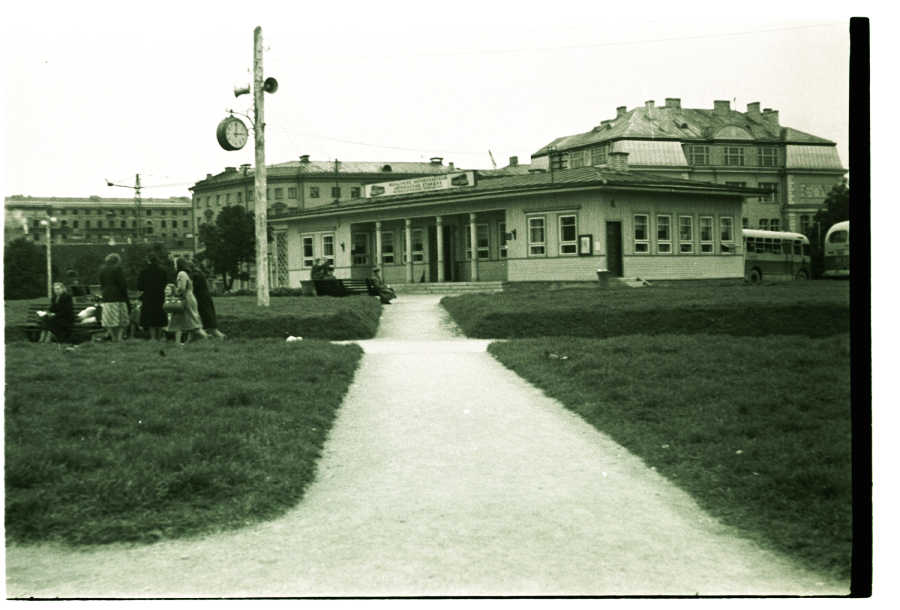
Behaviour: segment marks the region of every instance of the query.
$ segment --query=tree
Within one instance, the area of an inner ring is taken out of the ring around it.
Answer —
[[[823,207],[814,215],[812,223],[807,230],[807,236],[810,241],[811,259],[812,277],[820,277],[824,269],[824,246],[823,242],[826,231],[834,224],[849,219],[850,212],[849,207],[850,202],[849,191],[846,178],[840,183],[834,185],[823,202]]]
[[[46,268],[46,250],[44,246],[37,245],[25,238],[19,238],[7,244],[4,253],[4,298],[8,300],[17,299],[34,298],[46,296],[47,287]],[[57,277],[57,266],[53,265],[52,274]]]
[[[214,272],[222,275],[225,290],[230,290],[236,277],[240,275],[242,265],[255,262],[255,234],[254,217],[252,213],[239,206],[227,206],[220,211],[214,223],[207,223],[200,226],[199,237],[205,248],[204,256],[212,265]]]

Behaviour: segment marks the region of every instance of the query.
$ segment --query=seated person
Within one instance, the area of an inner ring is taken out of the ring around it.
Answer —
[[[378,292],[382,304],[389,304],[392,299],[396,298],[396,293],[390,286],[386,284],[380,274],[380,269],[376,266],[373,270],[373,274],[372,281]]]
[[[52,286],[53,293],[49,309],[38,313],[42,329],[38,342],[47,343],[51,342],[51,336],[60,342],[67,340],[71,334],[74,323],[73,299],[68,293],[65,286],[62,282],[55,282]]]

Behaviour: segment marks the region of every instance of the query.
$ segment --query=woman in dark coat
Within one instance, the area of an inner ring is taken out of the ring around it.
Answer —
[[[55,282],[52,287],[53,293],[49,309],[41,318],[42,331],[39,342],[51,342],[51,334],[56,337],[57,341],[62,342],[68,339],[72,332],[75,317],[72,297],[67,291],[65,285],[61,282]]]
[[[101,319],[101,325],[108,331],[110,338],[114,341],[121,341],[125,330],[130,325],[129,304],[125,275],[120,265],[121,259],[117,253],[110,253],[105,259],[105,263],[100,272],[100,281],[102,298]]]
[[[215,307],[209,290],[207,278],[198,264],[191,264],[190,275],[201,321],[204,329],[207,333],[220,339],[224,338],[226,335],[217,329],[217,320]]]
[[[147,258],[145,267],[141,271],[137,280],[137,289],[142,291],[141,298],[140,327],[148,329],[150,339],[160,339],[162,335],[162,330],[168,323],[167,316],[163,309],[164,291],[167,280],[166,272],[159,266],[157,257],[152,254]]]

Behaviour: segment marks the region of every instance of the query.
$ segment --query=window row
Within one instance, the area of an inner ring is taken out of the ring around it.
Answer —
[[[82,215],[111,216],[115,215],[124,216],[133,216],[137,214],[137,209],[134,207],[110,209],[92,209],[64,208],[50,209],[47,214],[60,216],[75,215]],[[179,210],[158,209],[142,207],[145,216],[152,216],[154,211],[159,215],[166,216],[170,211],[172,216],[179,216]],[[183,207],[180,211],[182,216],[188,216],[191,210]]]
[[[557,218],[557,242],[559,255],[577,255],[577,216],[573,214],[559,214]],[[527,256],[546,256],[548,251],[546,217],[542,215],[527,216],[528,244]]]
[[[702,254],[711,254],[715,252],[715,220],[713,216],[702,216],[697,217],[698,225],[695,233],[694,215],[681,215],[659,214],[655,216],[655,242],[657,254],[670,254],[676,251],[681,254],[691,254],[697,251]],[[650,216],[646,214],[635,214],[633,218],[633,241],[635,254],[649,254],[651,250],[651,238]],[[725,254],[735,252],[733,217],[721,215],[718,219],[719,252]]]
[[[743,166],[776,167],[778,155],[776,146],[761,146],[757,147],[737,146],[716,146],[693,144],[687,146],[688,160],[690,165],[715,165],[719,164],[731,166]],[[755,164],[746,152],[756,150]]]
[[[312,268],[315,258],[322,258],[329,262],[333,265],[335,253],[335,238],[333,233],[322,233],[317,236],[312,234],[306,234],[301,236],[302,264],[303,268]]]
[[[119,221],[109,220],[105,222],[102,219],[95,221],[95,228],[117,228],[128,228],[128,220],[123,220]],[[77,220],[73,220],[71,224],[71,228],[81,228],[81,221]],[[92,220],[83,220],[84,225],[83,228],[92,228]],[[173,228],[178,228],[178,220],[173,220],[168,223]],[[61,227],[69,227],[68,220],[63,220],[59,223]],[[130,223],[130,228],[137,228],[137,221],[133,219]],[[163,220],[158,222],[161,228],[167,227],[167,221]],[[187,219],[182,222],[182,227],[187,228],[190,226]],[[34,226],[38,225],[36,220]],[[147,221],[148,224],[152,221]]]
[[[239,204],[248,203],[254,201],[254,194],[252,190],[204,196],[203,201],[206,207]],[[297,187],[276,187],[267,189],[267,200],[283,200],[286,190],[287,200],[298,200],[298,191]],[[322,197],[322,186],[309,186],[309,198],[318,199]],[[340,199],[344,194],[344,189],[339,186],[331,186],[330,191],[331,198]],[[358,186],[349,187],[349,197],[353,199],[360,198],[362,193],[362,187]],[[202,197],[197,197],[198,205]]]

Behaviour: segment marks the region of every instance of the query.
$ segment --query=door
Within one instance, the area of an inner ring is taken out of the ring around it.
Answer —
[[[436,226],[430,226],[428,229],[428,254],[429,276],[429,282],[437,282],[437,253]]]
[[[444,225],[443,230],[443,251],[444,275],[445,281],[455,281],[454,271],[455,267],[453,254],[454,250],[453,243],[454,245],[455,231],[453,226]]]
[[[622,238],[621,222],[608,222],[606,224],[606,244],[607,268],[614,277],[623,277],[623,272]]]

